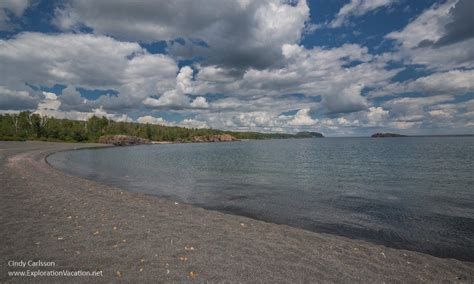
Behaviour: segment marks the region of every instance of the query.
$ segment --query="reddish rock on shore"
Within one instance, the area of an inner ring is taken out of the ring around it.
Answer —
[[[112,144],[116,146],[125,146],[136,145],[147,144],[151,144],[150,140],[134,136],[122,135],[104,135],[106,136],[101,136],[98,141],[99,143],[108,144]]]

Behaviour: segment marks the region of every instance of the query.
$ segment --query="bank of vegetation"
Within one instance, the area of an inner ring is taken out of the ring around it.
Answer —
[[[31,140],[54,141],[81,142],[97,142],[101,136],[108,135],[125,135],[134,136],[155,141],[180,141],[184,142],[193,141],[193,137],[209,137],[216,135],[229,134],[238,139],[270,139],[293,138],[304,138],[319,137],[320,133],[310,132],[304,132],[296,134],[245,132],[226,131],[211,129],[200,129],[147,124],[128,122],[118,122],[102,117],[93,116],[86,121],[82,121],[66,119],[60,119],[44,116],[29,112],[21,112],[17,114],[0,114],[0,140]]]

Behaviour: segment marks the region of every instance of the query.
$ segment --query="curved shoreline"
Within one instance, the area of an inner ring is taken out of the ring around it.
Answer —
[[[448,259],[442,259],[420,253],[394,249],[337,236],[315,233],[283,225],[274,224],[239,216],[225,214],[144,194],[127,192],[120,189],[66,174],[49,165],[45,158],[55,152],[76,148],[97,147],[102,145],[35,142],[0,142],[0,176],[4,188],[0,190],[1,202],[0,209],[3,215],[0,221],[2,228],[1,236],[2,240],[0,281],[22,280],[21,277],[9,278],[6,273],[12,268],[7,266],[8,260],[27,260],[54,261],[57,265],[56,269],[103,270],[103,277],[93,280],[110,281],[117,279],[151,281],[177,281],[296,282],[333,281],[401,281],[405,282],[434,281],[474,281],[474,263]]]

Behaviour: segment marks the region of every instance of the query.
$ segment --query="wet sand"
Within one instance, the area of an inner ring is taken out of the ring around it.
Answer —
[[[337,236],[315,233],[283,225],[273,224],[238,216],[224,214],[143,194],[132,193],[77,177],[67,175],[53,168],[45,162],[45,156],[57,151],[102,145],[62,143],[30,142],[0,142],[0,240],[0,282],[22,282],[26,280],[43,281],[111,282],[119,279],[132,282],[182,282],[186,281],[209,282],[297,282],[421,282],[474,282],[474,263],[448,259],[443,259],[420,253],[394,249]],[[33,270],[64,270],[103,271],[103,277],[91,278],[87,277],[63,278],[38,277],[34,278],[8,277],[8,271]],[[8,266],[8,260],[29,260],[54,261],[55,267],[20,268]]]

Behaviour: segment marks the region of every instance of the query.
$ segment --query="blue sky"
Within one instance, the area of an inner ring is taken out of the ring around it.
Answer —
[[[317,131],[330,136],[360,136],[382,131],[391,131],[409,134],[445,134],[474,133],[474,22],[468,11],[474,10],[474,2],[469,0],[414,1],[402,0],[365,0],[261,1],[235,0],[183,1],[127,1],[123,0],[77,1],[7,0],[0,2],[0,112],[15,112],[25,110],[62,118],[85,119],[93,115],[105,116],[111,119],[201,128],[206,127],[244,131],[282,132]]]

